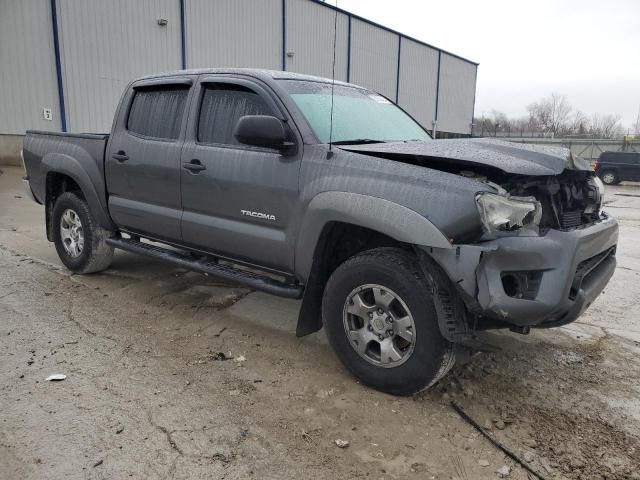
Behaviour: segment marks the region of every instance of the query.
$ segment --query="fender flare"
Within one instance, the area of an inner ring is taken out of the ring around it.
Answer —
[[[92,158],[88,156],[82,164],[79,160],[69,155],[58,153],[52,153],[44,156],[41,165],[41,177],[43,180],[43,193],[42,197],[46,204],[46,187],[48,175],[51,173],[66,175],[75,181],[80,188],[87,202],[89,210],[97,223],[102,227],[110,231],[117,230],[107,211],[105,189],[103,183],[103,172],[99,171]],[[97,182],[92,181],[93,177]]]
[[[298,277],[305,280],[309,278],[311,271],[316,247],[325,226],[330,222],[343,222],[375,230],[400,242],[422,246],[448,249],[453,248],[447,238],[429,219],[409,208],[382,198],[362,194],[339,191],[325,191],[315,196],[309,203],[303,219],[295,250],[295,270]]]
[[[324,288],[327,278],[317,260],[324,257],[318,250],[322,245],[320,237],[326,225],[331,222],[342,222],[371,229],[404,243],[415,245],[445,249],[453,248],[448,240],[436,226],[422,215],[413,210],[385,199],[361,194],[337,191],[327,191],[319,194],[309,202],[301,227],[296,246],[295,268],[297,276],[305,282],[305,289],[296,329],[297,336],[304,336],[319,330],[322,326],[321,307]]]

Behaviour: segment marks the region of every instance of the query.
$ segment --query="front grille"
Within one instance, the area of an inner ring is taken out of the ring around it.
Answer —
[[[582,221],[582,212],[578,210],[578,211],[565,212],[561,214],[559,218],[560,222],[560,227],[563,229],[568,229],[577,227],[581,225]]]

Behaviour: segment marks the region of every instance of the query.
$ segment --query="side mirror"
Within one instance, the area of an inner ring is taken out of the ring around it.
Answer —
[[[241,143],[254,146],[272,148],[282,150],[290,147],[294,144],[286,141],[285,129],[282,121],[273,116],[257,115],[247,115],[240,118],[237,123],[234,130],[234,137]]]

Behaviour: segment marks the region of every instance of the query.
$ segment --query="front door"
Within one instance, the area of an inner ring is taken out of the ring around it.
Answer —
[[[293,267],[293,233],[289,229],[298,194],[298,180],[302,148],[292,129],[288,133],[298,146],[294,153],[284,155],[277,150],[242,145],[233,137],[233,131],[238,120],[245,115],[272,115],[283,119],[282,110],[266,88],[256,82],[219,76],[203,77],[194,96],[195,105],[190,116],[185,143],[182,153],[182,234],[184,242],[193,247],[235,259],[283,271],[291,271]]]
[[[115,128],[109,141],[105,155],[107,188],[109,193],[109,208],[111,216],[117,225],[126,230],[166,241],[180,241],[181,196],[180,191],[180,153],[183,145],[188,101],[192,80],[188,77],[164,78],[159,81],[151,81],[134,84],[121,103]]]

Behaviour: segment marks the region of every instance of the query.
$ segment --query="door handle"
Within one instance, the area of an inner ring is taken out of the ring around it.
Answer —
[[[112,153],[112,158],[116,160],[121,163],[126,161],[129,160],[129,156],[123,151],[121,150],[116,153]]]
[[[206,166],[201,164],[200,160],[195,159],[190,162],[184,162],[182,167],[194,173],[197,172],[201,171],[206,169]]]

